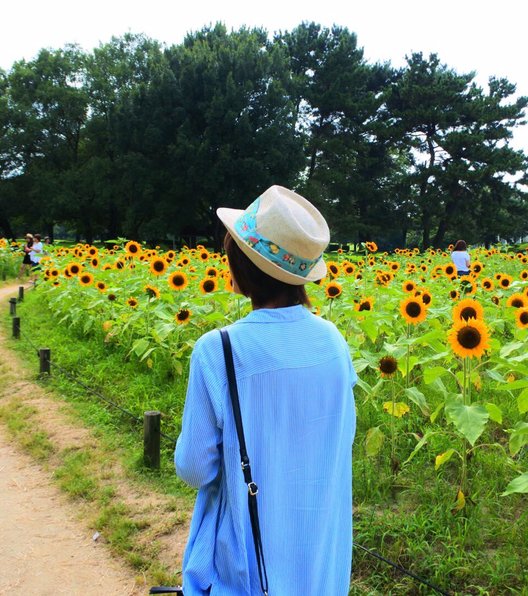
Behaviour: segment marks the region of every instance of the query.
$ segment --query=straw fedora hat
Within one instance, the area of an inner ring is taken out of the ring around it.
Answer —
[[[217,214],[239,247],[258,268],[275,279],[291,285],[301,285],[311,281],[318,281],[326,276],[326,265],[323,259],[323,253],[330,240],[329,227],[321,214],[308,200],[288,189],[276,185],[269,188],[245,210],[222,208],[217,209]]]

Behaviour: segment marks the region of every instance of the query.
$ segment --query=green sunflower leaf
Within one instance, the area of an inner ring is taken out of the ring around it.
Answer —
[[[485,404],[485,407],[489,414],[491,420],[500,424],[502,424],[502,410],[495,404],[489,402]]]
[[[413,402],[419,407],[423,415],[429,416],[430,412],[428,404],[424,394],[415,387],[412,387],[405,389],[405,393],[409,398]]]
[[[522,414],[528,412],[528,388],[525,388],[517,397],[517,402],[519,413]]]
[[[505,490],[500,496],[506,496],[515,493],[528,493],[528,472],[526,472],[511,481],[507,486]]]
[[[447,403],[445,407],[445,411],[448,418],[454,425],[457,429],[470,443],[473,446],[482,433],[490,416],[488,412],[484,406],[476,404],[470,405],[466,405],[458,400],[452,400]]]

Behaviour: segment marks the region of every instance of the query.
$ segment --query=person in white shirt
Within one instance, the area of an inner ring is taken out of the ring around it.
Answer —
[[[467,243],[463,240],[458,240],[455,245],[451,254],[451,258],[457,270],[458,276],[468,275],[470,268],[470,256],[467,250]]]
[[[34,268],[39,266],[43,251],[43,245],[41,241],[41,238],[39,234],[34,234],[34,242],[31,248],[31,252],[29,254],[32,266]]]

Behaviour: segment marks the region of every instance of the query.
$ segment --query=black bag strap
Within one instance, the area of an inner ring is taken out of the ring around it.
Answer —
[[[237,434],[238,438],[241,461],[241,465],[245,482],[248,488],[248,506],[255,550],[258,568],[259,577],[262,593],[266,596],[268,595],[268,581],[263,552],[258,513],[257,498],[258,488],[252,479],[250,461],[247,452],[244,434],[236,379],[231,344],[228,332],[224,329],[220,330],[224,354],[229,388]]]

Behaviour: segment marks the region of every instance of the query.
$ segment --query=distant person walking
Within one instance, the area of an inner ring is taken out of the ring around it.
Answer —
[[[20,278],[24,275],[28,273],[32,266],[32,263],[30,255],[34,241],[32,234],[28,233],[25,237],[25,243],[23,249],[24,254],[22,263],[19,271],[18,278]]]
[[[451,254],[451,258],[457,270],[457,273],[459,277],[469,274],[470,266],[470,256],[467,250],[467,243],[463,240],[458,240],[455,245]]]

